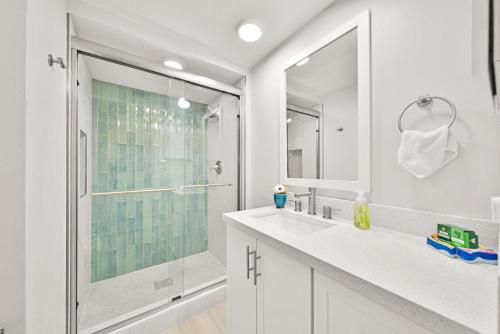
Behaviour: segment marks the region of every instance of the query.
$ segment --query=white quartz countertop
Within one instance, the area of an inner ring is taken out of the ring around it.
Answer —
[[[381,289],[386,293],[397,296],[400,302],[418,306],[417,307],[401,308],[401,312],[413,319],[425,320],[426,314],[431,314],[432,321],[439,329],[427,324],[430,328],[441,332],[448,327],[452,333],[457,331],[450,324],[457,324],[464,329],[459,332],[497,333],[498,305],[498,283],[497,266],[485,264],[468,264],[457,259],[449,258],[429,248],[424,238],[374,227],[368,231],[362,231],[355,228],[351,222],[343,220],[327,220],[336,226],[303,236],[298,236],[272,227],[267,222],[253,217],[260,214],[286,210],[292,214],[307,215],[303,213],[295,213],[289,209],[277,209],[273,207],[262,208],[224,214],[224,220],[228,223],[254,233],[257,238],[261,237],[266,242],[275,244],[317,270],[328,274],[328,267],[339,270]],[[383,294],[378,294],[376,299],[383,304]]]

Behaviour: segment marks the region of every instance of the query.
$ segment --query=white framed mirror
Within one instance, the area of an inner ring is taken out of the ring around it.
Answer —
[[[280,175],[282,184],[351,191],[371,192],[371,95],[370,12],[367,10],[319,40],[284,64],[280,69]]]

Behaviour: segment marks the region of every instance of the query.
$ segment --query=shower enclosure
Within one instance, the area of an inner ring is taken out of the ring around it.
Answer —
[[[205,87],[84,52],[79,52],[74,56],[77,82],[76,126],[79,132],[76,158],[78,162],[75,240],[76,244],[76,285],[73,290],[76,297],[76,325],[78,333],[94,333],[135,316],[170,303],[225,280],[225,227],[222,221],[222,213],[239,209],[239,96]]]
[[[321,122],[320,113],[315,110],[296,106],[290,107],[287,107],[287,162],[287,175],[294,178],[299,178],[320,179],[320,170]]]

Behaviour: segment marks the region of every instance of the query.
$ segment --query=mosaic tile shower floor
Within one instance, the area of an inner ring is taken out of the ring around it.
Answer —
[[[216,258],[207,251],[174,261],[147,268],[116,277],[101,281],[92,284],[87,299],[83,304],[84,309],[79,323],[80,330],[101,327],[110,323],[115,323],[117,319],[121,318],[125,319],[129,318],[131,313],[144,308],[150,309],[160,303],[165,303],[175,296],[191,292],[224,279],[226,274],[226,269]],[[173,285],[155,291],[154,283],[168,278],[172,279]]]

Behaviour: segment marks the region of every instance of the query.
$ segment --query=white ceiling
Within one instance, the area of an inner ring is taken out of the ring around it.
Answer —
[[[196,44],[200,54],[207,53],[226,61],[250,69],[275,48],[335,0],[310,0],[304,1],[292,0],[185,0],[181,1],[165,0],[70,0],[70,12],[78,16],[84,11],[82,4],[103,10],[123,18],[134,19],[134,25],[139,20],[145,25],[156,29],[160,28],[164,30],[164,36],[174,38],[177,44],[189,44],[190,50],[196,50]],[[236,32],[237,25],[244,19],[252,19],[260,24],[263,30],[263,36],[259,41],[252,43],[247,43],[240,40]],[[94,21],[98,21],[100,16],[98,12],[90,15]],[[141,36],[146,41],[150,40],[150,36]],[[84,34],[85,27],[80,27],[80,33]],[[165,50],[171,49],[168,45],[164,45]],[[123,26],[124,30],[131,28]]]
[[[306,95],[311,96],[310,100],[315,100],[329,96],[334,92],[357,84],[358,71],[357,66],[357,30],[352,30],[321,49],[310,56],[309,62],[301,66],[293,66],[287,69],[287,85],[289,86],[288,93],[300,97],[299,91]]]
[[[166,47],[162,47],[157,44],[151,43],[149,40],[140,38],[136,35],[132,35],[101,23],[87,18],[77,16],[73,16],[72,21],[76,31],[76,35],[80,38],[87,40],[116,49],[138,56],[159,64],[166,58],[181,61],[186,72],[192,73],[216,80],[229,85],[234,85],[242,78],[242,74],[205,61],[184,57],[173,52]]]

